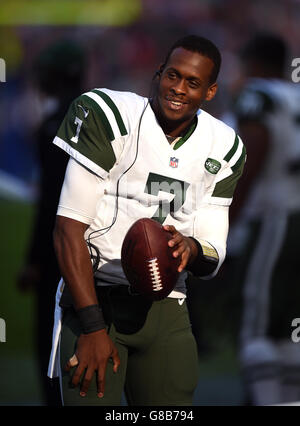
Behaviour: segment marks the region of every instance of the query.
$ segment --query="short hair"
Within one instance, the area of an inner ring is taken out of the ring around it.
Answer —
[[[274,68],[279,71],[283,72],[285,67],[288,54],[288,50],[287,46],[285,42],[281,37],[274,34],[268,33],[258,33],[251,39],[246,44],[241,50],[240,55],[242,60],[253,59],[259,62],[263,65],[269,68]]]
[[[176,41],[172,46],[168,52],[165,59],[164,63],[162,67],[165,67],[172,53],[175,49],[180,47],[192,52],[196,52],[208,58],[212,61],[214,65],[213,70],[211,74],[210,83],[213,84],[217,79],[220,70],[221,64],[221,55],[219,50],[214,43],[207,39],[203,37],[195,35],[188,35]]]

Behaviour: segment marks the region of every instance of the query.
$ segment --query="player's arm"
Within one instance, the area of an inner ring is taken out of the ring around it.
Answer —
[[[75,309],[78,310],[90,305],[98,304],[93,282],[93,275],[89,252],[84,238],[84,234],[89,225],[70,218],[58,215],[56,221],[54,232],[54,241],[56,253],[62,275],[66,284],[70,289]]]
[[[74,306],[80,321],[83,332],[78,339],[76,352],[75,363],[70,361],[65,368],[68,369],[77,364],[72,380],[74,387],[78,385],[82,375],[86,372],[81,387],[80,395],[85,396],[92,378],[97,370],[98,390],[98,396],[102,398],[104,391],[104,381],[106,366],[109,358],[112,357],[114,364],[114,371],[116,371],[120,362],[116,349],[106,332],[102,313],[99,307],[94,285],[93,271],[89,252],[85,239],[85,232],[95,214],[98,200],[97,195],[99,184],[99,178],[85,169],[74,160],[70,159],[60,199],[54,235],[54,243],[58,261],[63,278],[71,293]]]
[[[240,138],[236,135],[224,156],[223,161],[223,166],[216,175],[215,179],[207,189],[202,201],[202,205],[197,209],[194,222],[194,231],[192,236],[184,236],[173,227],[164,227],[173,233],[173,239],[169,241],[169,245],[174,247],[173,256],[181,256],[181,263],[178,270],[181,271],[185,268],[196,276],[206,279],[212,278],[217,272],[225,258],[228,229],[228,210],[233,198],[237,183],[243,172],[246,156],[246,150]]]

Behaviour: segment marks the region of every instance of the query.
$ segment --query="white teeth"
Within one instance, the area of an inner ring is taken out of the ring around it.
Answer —
[[[171,101],[171,103],[177,106],[178,106],[182,105],[182,103],[178,102]]]

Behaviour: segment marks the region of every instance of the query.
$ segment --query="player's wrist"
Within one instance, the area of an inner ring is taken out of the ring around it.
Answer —
[[[217,251],[208,243],[203,241],[203,244],[199,241],[193,237],[188,237],[193,243],[196,247],[196,254],[187,265],[187,270],[197,277],[205,276],[209,275],[214,272],[218,265],[219,259]]]
[[[91,305],[81,308],[77,310],[77,314],[79,319],[83,334],[89,334],[96,331],[101,330],[106,328],[106,326],[102,310],[99,305],[95,304],[96,305]]]

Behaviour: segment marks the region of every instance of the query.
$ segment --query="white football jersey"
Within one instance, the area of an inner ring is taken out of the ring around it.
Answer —
[[[97,214],[90,224],[86,236],[100,251],[100,263],[96,276],[105,283],[116,284],[127,284],[120,262],[122,242],[128,229],[137,219],[145,217],[154,219],[163,224],[173,225],[185,235],[208,241],[219,254],[219,267],[225,256],[227,229],[228,223],[212,224],[203,220],[203,211],[209,211],[218,205],[228,210],[236,184],[242,172],[245,160],[245,149],[242,142],[232,129],[202,110],[199,110],[197,116],[188,131],[174,145],[170,145],[147,99],[132,93],[111,91],[106,89],[96,89],[82,95],[73,102],[53,142],[62,148],[84,166],[100,177],[99,190],[101,194],[97,208]],[[186,273],[182,273],[175,290],[184,294]]]

